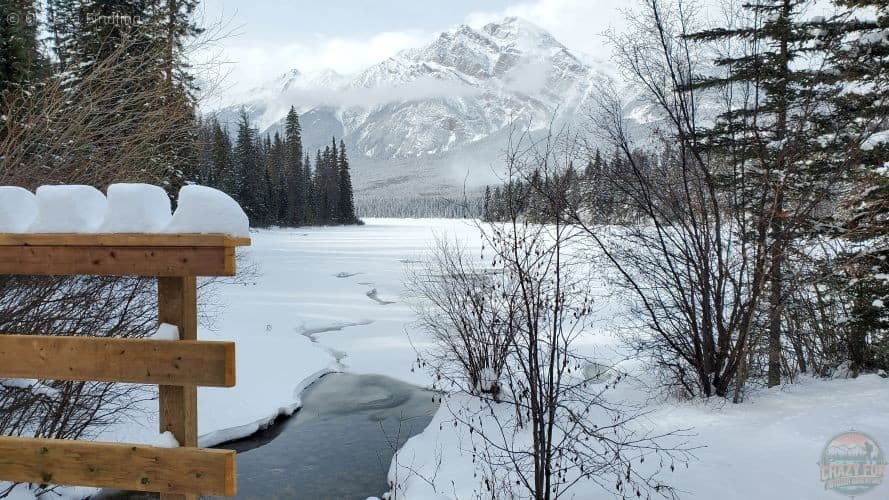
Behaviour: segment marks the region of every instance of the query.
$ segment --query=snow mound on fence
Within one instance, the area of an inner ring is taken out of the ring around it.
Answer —
[[[161,187],[145,184],[120,183],[109,185],[106,196],[95,187],[84,185],[48,185],[39,187],[35,195],[23,188],[14,186],[0,186],[0,233],[221,233],[236,236],[249,236],[249,219],[235,200],[221,191],[204,186],[192,185],[185,186],[180,190],[177,210],[171,214],[171,204],[166,192]]]
[[[31,192],[23,188],[15,186],[0,186],[0,232],[23,232],[31,225],[37,216],[38,210],[36,198]]]
[[[180,340],[180,334],[179,329],[177,326],[165,323],[161,323],[158,327],[156,331],[150,337],[155,340]]]
[[[28,232],[51,233],[88,233],[97,231],[103,221],[107,208],[107,199],[99,190],[93,187],[84,185],[46,185],[38,188],[36,192],[38,211],[36,221],[29,227]]]
[[[104,222],[100,228],[102,232],[157,232],[162,230],[169,224],[172,217],[170,200],[165,190],[157,186],[146,184],[133,184],[119,183],[109,185],[107,191],[108,207]]]
[[[249,236],[249,221],[247,216],[235,200],[223,192],[209,187],[196,185],[187,185],[182,187],[179,193],[178,205],[171,222],[164,232],[185,233],[189,232],[202,233],[224,233],[236,236]]]

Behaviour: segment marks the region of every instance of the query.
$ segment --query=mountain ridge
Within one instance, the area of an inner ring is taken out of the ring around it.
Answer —
[[[406,49],[348,78],[330,70],[308,74],[292,68],[256,92],[259,98],[243,104],[263,134],[281,132],[283,117],[292,104],[300,112],[306,149],[311,152],[328,144],[332,135],[345,140],[352,162],[356,196],[382,196],[430,192],[452,194],[475,190],[496,179],[495,171],[513,129],[542,131],[553,123],[569,123],[579,115],[591,96],[593,82],[601,74],[583,61],[544,29],[516,16],[475,29],[467,25],[454,26],[424,46]],[[231,122],[240,106],[233,106],[219,111],[220,121]]]

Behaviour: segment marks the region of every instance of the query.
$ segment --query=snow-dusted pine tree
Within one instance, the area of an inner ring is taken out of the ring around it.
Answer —
[[[769,255],[767,279],[769,284],[766,323],[768,346],[768,386],[778,385],[781,381],[783,312],[792,287],[794,270],[788,267],[789,255],[794,252],[801,236],[811,233],[818,210],[832,198],[834,190],[846,171],[846,165],[832,153],[841,145],[836,138],[843,125],[829,105],[836,88],[828,84],[834,77],[826,66],[822,27],[823,21],[806,19],[807,2],[800,0],[757,0],[743,5],[737,15],[739,26],[714,28],[691,35],[691,39],[708,42],[722,51],[715,61],[716,71],[699,77],[693,84],[699,88],[729,90],[737,98],[703,135],[714,153],[724,157],[727,165],[726,178],[745,194],[743,202],[756,228],[754,236]]]
[[[843,276],[853,301],[851,306],[849,352],[854,369],[889,368],[889,257],[889,4],[881,0],[837,0],[837,4],[848,10],[825,23],[835,42],[830,61],[836,69],[841,90],[836,97],[837,106],[848,118],[842,121],[848,124],[841,136],[845,146],[839,153],[851,158],[852,182],[836,224],[841,236],[853,241],[852,247],[844,259]]]

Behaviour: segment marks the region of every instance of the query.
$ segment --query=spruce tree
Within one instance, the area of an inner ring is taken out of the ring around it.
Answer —
[[[505,219],[506,211],[504,207],[503,193],[500,186],[496,186],[492,194],[492,221],[501,221]]]
[[[328,200],[327,196],[326,183],[327,177],[321,150],[317,150],[314,164],[314,168],[312,181],[313,191],[312,207],[315,223],[322,225],[327,224],[329,220]],[[327,147],[327,154],[329,157],[329,147]]]
[[[493,202],[492,193],[489,185],[486,185],[485,188],[483,200],[483,221],[490,222],[494,221],[493,214]]]
[[[34,0],[11,0],[0,3],[0,116],[6,115],[7,101],[13,99],[17,92],[27,91],[37,80],[45,75],[47,66],[38,49],[37,30],[37,10]],[[0,121],[0,128],[5,125]]]
[[[308,153],[306,151],[303,163],[303,172],[305,192],[304,204],[305,210],[303,219],[307,225],[313,225],[317,223],[316,198],[316,192],[313,181],[314,177],[313,170],[311,166],[311,161]]]
[[[240,112],[237,135],[233,151],[233,155],[236,184],[236,198],[248,216],[252,225],[257,225],[264,222],[265,208],[262,204],[261,193],[263,175],[255,130],[251,127],[246,111],[242,108]]]
[[[272,206],[270,209],[270,219],[277,224],[288,225],[287,217],[288,207],[288,190],[286,166],[286,148],[285,143],[278,132],[276,132],[272,141],[270,152],[270,161],[269,163],[271,200]]]
[[[237,198],[239,191],[238,177],[234,168],[232,157],[232,146],[230,138],[228,134],[221,126],[218,121],[214,120],[212,127],[212,145],[211,160],[213,171],[210,176],[210,185],[219,189]]]
[[[848,117],[842,120],[846,126],[838,136],[844,145],[836,153],[850,159],[851,184],[842,202],[843,208],[833,226],[837,228],[840,236],[854,242],[843,259],[843,280],[852,299],[849,319],[845,326],[849,329],[848,349],[853,371],[878,368],[889,369],[889,248],[889,131],[889,4],[881,0],[837,0],[837,4],[847,10],[836,17],[824,22],[824,28],[834,42],[830,56],[830,63],[838,77],[838,86],[849,91],[837,92],[836,107]]]
[[[328,223],[339,223],[339,212],[340,208],[339,191],[339,174],[337,166],[339,156],[336,139],[332,138],[332,142],[327,154],[324,158],[326,175],[325,186],[327,202],[327,219]]]
[[[741,6],[748,15],[749,23],[738,28],[718,28],[693,34],[690,38],[706,41],[741,41],[733,46],[744,47],[744,53],[730,53],[715,60],[716,67],[725,69],[723,74],[704,76],[690,83],[700,88],[731,88],[753,98],[746,102],[736,104],[701,135],[701,140],[710,145],[714,154],[724,157],[739,174],[732,180],[737,188],[744,191],[744,203],[756,228],[754,237],[767,252],[768,310],[766,319],[769,357],[768,382],[769,387],[780,384],[782,352],[782,312],[789,293],[787,258],[798,237],[811,231],[810,223],[814,209],[831,195],[830,191],[842,169],[829,160],[828,145],[820,141],[840,125],[835,121],[824,120],[822,105],[833,90],[817,84],[831,78],[829,71],[811,62],[819,57],[821,41],[817,22],[804,20],[806,3],[802,0],[760,0]]]
[[[275,215],[276,207],[274,199],[274,192],[271,180],[274,160],[271,138],[267,133],[261,142],[260,158],[261,172],[261,184],[259,192],[259,196],[261,200],[262,212],[262,225],[270,225],[276,223]]]
[[[287,207],[286,224],[294,226],[311,223],[308,214],[309,208],[308,187],[306,183],[306,176],[304,172],[303,151],[299,118],[294,107],[291,107],[287,115],[285,123],[285,175],[287,190]]]
[[[339,223],[347,224],[351,224],[357,221],[354,208],[354,197],[349,163],[346,151],[345,143],[341,139],[339,149],[338,167],[339,173],[338,177]]]

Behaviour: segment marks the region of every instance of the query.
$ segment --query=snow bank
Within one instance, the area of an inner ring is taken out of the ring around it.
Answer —
[[[889,397],[889,382],[875,375],[865,375],[856,379],[826,380],[803,378],[793,385],[758,391],[743,403],[735,405],[722,401],[697,401],[648,404],[648,416],[630,424],[639,432],[657,434],[692,427],[691,446],[698,446],[688,467],[678,465],[675,472],[664,471],[663,480],[682,491],[680,498],[691,500],[711,500],[790,499],[829,500],[840,497],[834,492],[825,490],[820,475],[819,460],[826,444],[837,434],[853,429],[869,434],[884,448],[889,442]],[[469,407],[476,415],[483,414],[477,401],[465,394],[447,398],[424,431],[408,440],[390,466],[388,479],[396,483],[397,497],[411,500],[469,498],[484,487],[473,459],[473,445],[481,446],[464,425],[454,427],[452,411]],[[616,497],[592,482],[581,482],[566,496],[594,500],[604,500]],[[644,390],[630,383],[615,395],[644,396]],[[889,485],[883,484],[867,497],[886,498]],[[658,460],[646,460],[637,470],[651,473]],[[507,417],[511,408],[503,404],[501,419]]]
[[[15,186],[0,186],[0,232],[13,232],[11,233],[23,232],[30,226],[37,217],[38,209],[36,198],[31,192],[23,188]]]
[[[196,185],[188,185],[181,188],[178,199],[178,205],[170,223],[163,231],[177,233],[223,233],[235,236],[249,236],[249,221],[247,216],[235,200],[223,192],[209,187]]]
[[[100,231],[109,233],[140,232],[159,232],[169,224],[172,217],[170,200],[165,191],[157,186],[146,184],[136,184],[119,183],[108,186],[107,190],[108,210]]]
[[[88,233],[97,231],[104,220],[107,208],[107,199],[100,191],[93,187],[84,185],[47,185],[37,188],[36,195],[38,214],[36,220],[29,228],[28,232],[53,233]]]
[[[236,362],[237,384],[234,388],[202,387],[198,389],[199,417],[199,445],[205,447],[248,436],[269,425],[280,415],[290,415],[301,406],[301,393],[309,385],[325,374],[337,369],[334,358],[304,336],[284,331],[280,335],[248,330],[241,332],[232,331],[233,335],[222,335],[211,340],[236,340]]]

